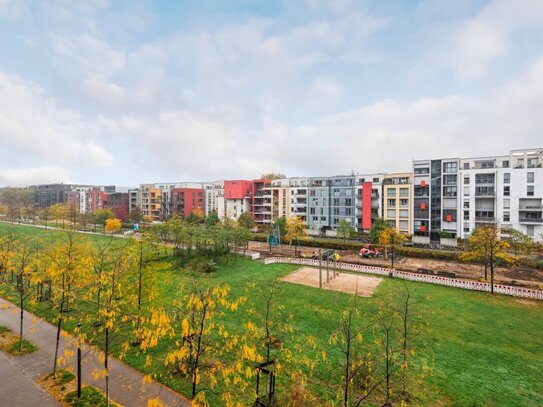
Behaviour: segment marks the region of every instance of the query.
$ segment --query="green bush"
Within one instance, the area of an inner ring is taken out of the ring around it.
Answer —
[[[197,257],[188,262],[187,267],[193,271],[200,273],[208,273],[215,272],[218,268],[215,262],[201,257]]]

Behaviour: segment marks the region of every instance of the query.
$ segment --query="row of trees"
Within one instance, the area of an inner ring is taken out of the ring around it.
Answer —
[[[197,273],[190,274],[176,290],[175,299],[171,304],[159,306],[165,302],[153,300],[162,295],[157,289],[161,266],[170,259],[175,263],[182,252],[191,252],[206,256],[211,252],[221,255],[244,242],[244,238],[234,237],[236,233],[248,233],[243,228],[229,224],[190,224],[186,220],[172,219],[146,233],[141,241],[98,238],[94,239],[66,230],[57,241],[42,241],[9,233],[0,236],[0,287],[21,309],[20,339],[24,337],[23,312],[38,303],[47,303],[49,316],[56,326],[56,350],[51,368],[55,375],[66,355],[59,355],[60,332],[68,324],[83,323],[82,338],[104,350],[103,375],[109,392],[109,360],[111,353],[121,358],[136,344],[150,357],[157,354],[153,348],[167,348],[161,360],[148,360],[158,366],[164,363],[169,371],[189,382],[189,396],[202,405],[211,394],[218,394],[226,406],[245,402],[254,395],[255,364],[273,361],[277,374],[290,378],[295,387],[280,390],[279,396],[289,400],[299,398],[311,404],[320,398],[312,389],[325,386],[345,407],[366,402],[406,400],[409,392],[417,392],[412,380],[420,373],[418,367],[409,374],[407,359],[415,347],[417,325],[407,287],[403,299],[382,305],[377,313],[364,314],[355,296],[345,310],[338,310],[341,316],[336,328],[322,333],[324,338],[316,338],[304,333],[294,333],[294,310],[286,310],[281,301],[284,295],[276,279],[261,285],[249,284],[246,288],[247,295],[233,296],[229,287],[208,279]],[[331,377],[325,377],[323,372],[330,372]],[[327,353],[337,355],[328,359]],[[303,383],[311,383],[305,389]]]

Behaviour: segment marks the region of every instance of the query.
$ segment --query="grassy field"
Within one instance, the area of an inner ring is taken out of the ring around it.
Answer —
[[[415,402],[420,405],[488,406],[543,406],[543,303],[420,283],[406,282],[414,295],[417,318],[426,323],[416,341],[428,350],[416,354],[416,364],[431,361],[432,371],[425,378]],[[296,342],[297,338],[310,335],[316,337],[317,349],[327,349],[328,363],[322,366],[330,370],[316,372],[315,382],[338,379],[340,370],[331,370],[339,355],[337,349],[329,343],[329,336],[337,327],[339,311],[350,303],[350,295],[287,283],[279,283],[278,300],[293,316],[293,336],[285,339],[285,345]],[[284,275],[295,270],[298,266],[280,264],[265,266],[261,263],[233,256],[231,262],[221,263],[218,271],[202,278],[209,278],[212,283],[230,285],[232,297],[247,295],[246,289],[250,283],[257,286],[269,284],[276,275]],[[141,371],[158,372],[157,378],[169,386],[186,394],[188,387],[187,381],[167,374],[162,363],[170,344],[166,340],[150,351],[152,362],[150,366],[145,366],[145,355],[133,349],[124,360]],[[168,304],[177,298],[177,286],[187,278],[187,273],[165,263],[160,271],[157,304]],[[404,284],[401,280],[385,278],[372,298],[361,298],[358,303],[370,319],[379,302],[392,303]],[[18,233],[55,239],[59,232],[45,231],[29,227],[17,227]],[[233,330],[243,325],[247,317],[238,312],[224,322]],[[324,398],[334,397],[331,389],[316,385],[314,391]],[[263,306],[263,299],[259,295],[250,296],[248,303],[257,308]],[[40,304],[34,312],[46,318],[50,317],[45,304]],[[288,387],[290,383],[288,378],[279,376],[278,389]],[[11,226],[0,223],[0,234],[6,232]],[[87,307],[79,312],[91,312]],[[109,237],[95,237],[103,240]],[[93,330],[90,326],[83,329]]]

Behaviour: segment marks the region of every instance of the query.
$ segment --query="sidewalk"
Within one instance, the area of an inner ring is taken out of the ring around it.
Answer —
[[[154,381],[143,383],[144,375],[114,358],[110,358],[109,362],[110,370],[110,398],[127,407],[137,406],[146,407],[148,399],[159,398],[165,406],[190,406],[190,402],[181,395]],[[12,364],[18,372],[35,382],[41,377],[52,371],[56,336],[56,327],[26,311],[24,319],[24,337],[35,345],[39,349],[34,353],[10,359]],[[92,385],[105,391],[105,378],[94,379],[92,372],[103,368],[103,364],[100,359],[101,352],[95,351],[85,344],[82,348],[83,359],[82,363],[83,385]],[[19,328],[19,308],[0,297],[0,325],[4,325],[16,333]],[[59,355],[64,355],[66,350],[73,355],[62,367],[70,367],[76,372],[76,339],[70,335],[62,335],[61,339]],[[1,396],[7,391],[11,393],[13,386],[2,380],[0,384],[0,405],[4,405]],[[31,397],[37,397],[29,391],[26,403],[20,405],[34,406],[33,405],[47,406],[56,404],[35,403]],[[28,385],[21,382],[21,389]],[[4,364],[2,358],[0,363]]]

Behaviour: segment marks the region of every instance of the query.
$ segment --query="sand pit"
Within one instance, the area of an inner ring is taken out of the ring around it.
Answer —
[[[381,278],[367,276],[359,274],[354,274],[336,271],[336,277],[332,278],[334,271],[330,269],[330,282],[326,284],[326,269],[322,268],[322,273],[323,289],[343,292],[352,294],[356,293],[360,296],[371,297],[376,288],[378,287],[382,280]],[[285,276],[280,280],[284,281],[314,287],[319,287],[319,269],[311,267],[302,267],[294,272]]]

